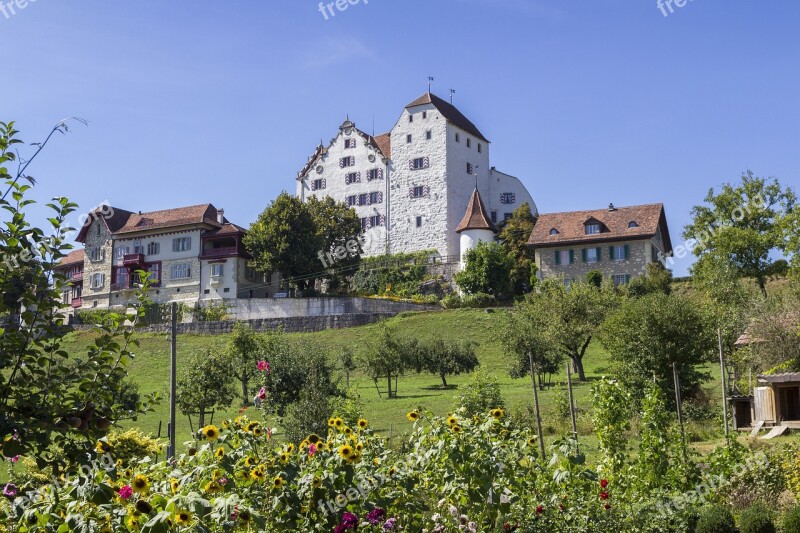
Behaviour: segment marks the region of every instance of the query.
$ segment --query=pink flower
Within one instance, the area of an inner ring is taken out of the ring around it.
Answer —
[[[259,391],[257,397],[261,400],[265,400],[267,397],[267,392],[264,386]]]
[[[119,491],[119,495],[121,498],[126,500],[131,498],[133,494],[133,490],[132,489],[129,485],[124,485],[126,486],[121,487]]]
[[[317,448],[314,444],[310,444],[308,450],[308,454],[313,457],[316,452],[317,452]]]
[[[271,439],[272,433],[272,429],[269,427],[267,427],[267,438],[270,439]]]
[[[262,360],[257,363],[258,370],[263,372],[270,373],[270,363],[264,360]]]
[[[8,459],[12,463],[16,463],[19,461],[20,457],[21,456],[17,455]]]
[[[600,483],[601,488],[605,489],[608,485],[608,480],[606,479],[602,479],[601,478]]]
[[[9,498],[13,498],[17,496],[18,491],[17,487],[13,484],[11,483],[7,483],[9,484],[6,484],[3,490],[3,496],[5,496]]]
[[[224,476],[217,480],[218,484],[222,485],[220,486],[225,486],[228,482],[228,478]]]

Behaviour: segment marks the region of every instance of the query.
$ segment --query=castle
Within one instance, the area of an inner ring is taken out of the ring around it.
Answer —
[[[434,250],[444,259],[459,262],[463,254],[462,243],[469,246],[475,239],[462,238],[465,227],[458,226],[471,211],[485,212],[490,226],[509,217],[514,210],[526,202],[534,215],[539,214],[533,198],[521,181],[490,166],[490,142],[470,120],[450,103],[429,92],[406,106],[390,132],[375,136],[363,132],[348,118],[327,146],[320,144],[297,176],[296,195],[305,201],[312,196],[329,196],[354,208],[360,217],[365,234],[365,256]]]

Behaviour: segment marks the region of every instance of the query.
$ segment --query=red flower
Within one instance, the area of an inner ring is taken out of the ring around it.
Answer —
[[[536,513],[538,514],[542,514],[544,510],[543,506],[541,505],[540,505],[536,507]]]
[[[609,493],[604,491],[599,494],[599,498],[602,500],[608,500],[609,498]]]
[[[564,505],[560,503],[559,505],[559,509],[562,511],[566,511],[564,510],[566,509]]]
[[[601,488],[605,489],[608,485],[608,480],[606,479],[602,479],[601,478],[600,483]]]
[[[604,505],[604,509],[609,510],[611,509],[611,505],[607,503]]]
[[[269,362],[262,360],[257,363],[257,366],[258,370],[263,372],[270,373],[270,367]]]

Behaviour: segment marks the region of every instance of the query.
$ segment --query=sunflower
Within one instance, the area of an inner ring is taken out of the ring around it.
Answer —
[[[211,481],[205,485],[204,489],[207,493],[211,494],[215,494],[220,492],[224,489],[223,488],[218,482],[214,481]]]
[[[245,458],[244,465],[248,467],[252,467],[257,464],[257,460],[253,457],[249,456]]]
[[[348,436],[352,435],[353,431],[350,427],[346,426],[342,430],[344,434]]]
[[[141,499],[136,502],[135,506],[136,510],[143,514],[149,515],[152,511],[152,506],[147,500]]]
[[[362,442],[358,442],[355,446],[356,451],[359,452],[363,451],[364,448],[364,444]]]
[[[451,427],[451,429],[454,433],[459,434],[463,431],[462,427],[458,425],[455,425]]]
[[[221,424],[221,427],[224,429],[228,429],[230,424],[228,420],[224,420]]]
[[[362,418],[358,420],[357,424],[359,428],[363,430],[363,429],[367,428],[368,424],[368,420]]]
[[[360,461],[362,457],[360,453],[356,452],[355,454],[354,452],[349,461],[352,464],[360,462]]]
[[[254,428],[253,428],[252,432],[254,436],[258,437],[262,436],[263,432],[263,431],[260,427],[256,427]]]
[[[454,416],[450,416],[447,420],[448,423],[451,427],[454,426],[458,424],[458,420]]]
[[[336,419],[334,418],[329,418],[328,421],[328,426],[330,427],[334,427],[335,425]]]
[[[416,422],[419,418],[420,416],[419,411],[415,410],[406,414],[407,419],[412,422]]]
[[[100,529],[100,533],[113,533],[113,530],[111,526],[109,525],[105,525]]]
[[[388,474],[390,477],[394,476],[397,472],[397,470],[395,466],[393,466],[389,469]]]
[[[251,421],[253,422],[249,422],[244,429],[248,432],[254,432],[252,431],[260,425],[257,421]]]
[[[295,446],[293,443],[289,443],[286,447],[286,452],[290,454],[294,452],[295,450]]]
[[[314,434],[310,434],[306,439],[308,443],[317,445],[320,441],[321,439],[318,435]]]
[[[172,493],[177,493],[180,487],[180,483],[178,479],[173,477],[174,478],[171,478],[169,482]]]
[[[240,511],[238,516],[239,520],[243,522],[248,523],[252,521],[252,515],[249,510],[245,509]]]
[[[217,427],[213,425],[209,425],[202,428],[201,432],[203,437],[211,441],[216,441],[219,437],[219,431]]]
[[[134,531],[138,531],[141,526],[138,516],[134,514],[129,514],[125,520],[125,524],[128,529]]]
[[[527,442],[529,446],[535,446],[537,441],[536,437],[530,437]]]
[[[98,441],[96,445],[96,451],[100,453],[109,453],[112,449],[112,447],[108,442],[104,441]]]
[[[350,445],[344,444],[346,445],[343,445],[339,448],[338,453],[343,459],[348,460],[351,458],[354,453],[353,449]]]
[[[214,454],[216,458],[220,459],[224,458],[225,454],[225,449],[221,447],[217,449]]]
[[[131,484],[132,488],[137,492],[144,493],[148,491],[150,484],[148,479],[146,476],[139,474],[133,480]]]
[[[503,418],[504,414],[504,413],[503,409],[497,408],[492,410],[491,409],[490,413],[492,417],[499,420],[499,419]]]
[[[306,439],[305,439],[299,444],[299,448],[300,450],[304,450],[306,449],[310,446],[310,442]]]
[[[380,464],[380,459],[376,457],[376,458],[373,459],[373,465],[375,466],[379,466]]]
[[[281,476],[276,476],[273,480],[272,485],[273,483],[273,488],[279,489],[283,487],[285,483],[285,482]]]
[[[187,526],[191,523],[192,516],[191,512],[184,510],[178,511],[175,515],[175,520],[179,525],[183,526]]]
[[[317,476],[315,476],[312,481],[312,487],[315,488],[319,488],[321,485],[321,479]]]
[[[336,428],[340,428],[340,429],[344,426],[344,422],[343,419],[337,417],[337,418],[334,419],[334,424]]]
[[[287,464],[289,460],[289,454],[288,454],[285,452],[279,456],[279,459],[282,464]]]
[[[261,482],[265,479],[265,473],[263,467],[260,466],[253,469],[250,474],[250,477],[256,481]]]

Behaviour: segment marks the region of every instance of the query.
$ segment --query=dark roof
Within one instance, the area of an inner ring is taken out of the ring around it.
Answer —
[[[460,233],[467,230],[476,229],[487,229],[496,232],[497,230],[489,218],[479,193],[476,188],[472,194],[464,217],[457,227],[455,232]]]
[[[203,236],[219,236],[231,234],[231,235],[238,234],[245,234],[247,230],[237,225],[230,223],[225,223],[221,228],[206,232]]]
[[[457,127],[487,142],[489,142],[472,122],[453,105],[439,97],[431,93],[426,93],[406,106],[408,108],[428,104],[433,104],[436,108],[446,119]]]
[[[374,143],[383,155],[387,158],[391,158],[391,133],[384,133],[373,138]]]
[[[672,252],[672,246],[663,203],[598,210],[540,214],[530,238],[528,244],[537,247],[557,246],[576,243],[586,243],[651,238],[656,235],[660,227],[666,255]],[[603,228],[600,234],[586,235],[584,225],[588,222],[599,222]],[[637,223],[635,227],[628,227],[631,222]],[[559,233],[551,235],[551,230],[555,230]]]
[[[111,206],[103,206],[91,212],[88,216],[76,239],[77,242],[84,242],[86,235],[93,220],[98,219],[103,221],[107,228],[111,233],[115,233],[127,223],[128,219],[133,213],[129,211]]]
[[[211,203],[144,213],[130,214],[126,224],[114,233],[123,234],[159,228],[165,228],[197,224],[208,224],[218,228],[222,226],[217,221],[217,210]]]
[[[61,259],[55,268],[61,268],[66,267],[77,264],[83,264],[85,257],[85,253],[83,249],[79,249],[71,252]]]
[[[769,383],[781,383],[796,382],[800,382],[800,372],[790,372],[786,373],[782,373],[769,375],[759,375],[757,380]]]

